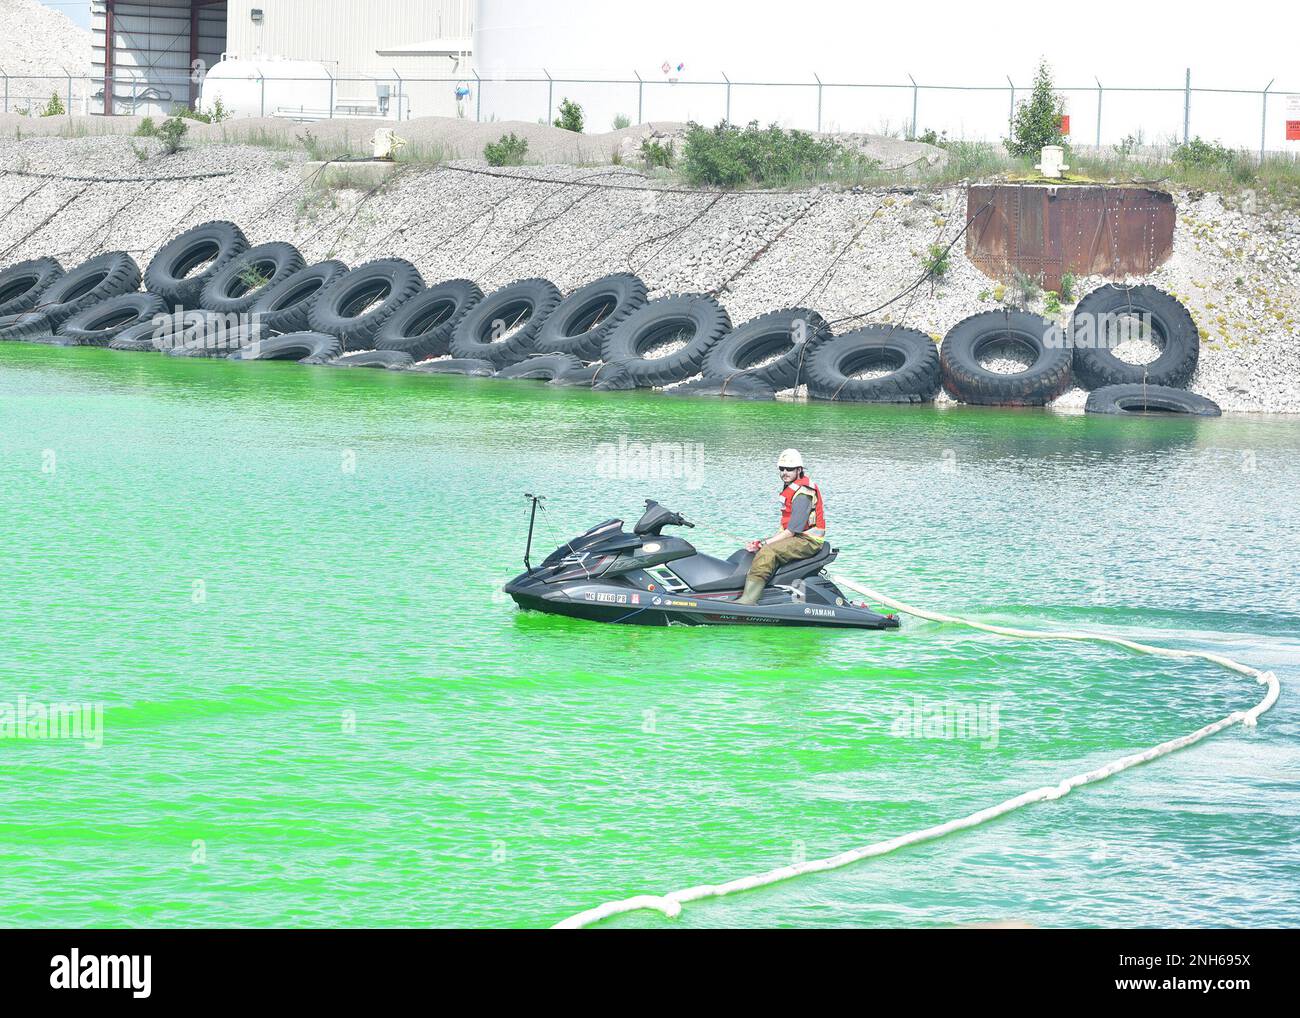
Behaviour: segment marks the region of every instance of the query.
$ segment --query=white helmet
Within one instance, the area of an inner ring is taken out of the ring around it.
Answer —
[[[803,466],[803,461],[801,455],[798,450],[792,448],[788,448],[780,453],[778,460],[778,468],[795,468]]]

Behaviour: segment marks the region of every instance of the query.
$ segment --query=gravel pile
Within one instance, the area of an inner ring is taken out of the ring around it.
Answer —
[[[379,190],[313,190],[298,179],[303,153],[239,145],[197,145],[175,156],[160,156],[150,140],[118,137],[12,139],[0,139],[0,219],[0,265],[49,253],[70,264],[101,250],[127,249],[142,263],[182,228],[216,218],[239,222],[252,243],[291,240],[310,261],[337,257],[353,265],[383,255],[409,258],[429,281],[455,277],[473,278],[486,291],[522,277],[544,276],[566,291],[608,272],[633,271],[645,280],[653,298],[672,292],[716,292],[736,325],[772,309],[803,305],[817,309],[839,333],[870,321],[904,323],[938,338],[963,317],[999,307],[996,285],[968,262],[961,240],[953,247],[947,277],[887,304],[919,278],[928,245],[951,240],[965,223],[966,195],[962,186],[922,193],[823,188],[800,192],[703,193],[661,187],[630,167],[529,166],[493,172],[477,161],[405,166]],[[1211,195],[1175,195],[1180,212],[1173,258],[1146,280],[1175,294],[1188,305],[1206,340],[1191,388],[1231,410],[1300,413],[1300,220],[1295,213],[1252,210]],[[144,178],[104,183],[38,178],[33,173]],[[1081,409],[1085,394],[1076,388],[1052,405],[1059,409]],[[1077,282],[1079,296],[1105,281],[1091,277]]]
[[[77,26],[64,14],[35,0],[0,0],[0,66],[6,74],[14,77],[43,74],[61,69],[75,76],[85,76],[91,74],[91,34]],[[20,92],[19,82],[12,82],[11,87],[15,94]]]

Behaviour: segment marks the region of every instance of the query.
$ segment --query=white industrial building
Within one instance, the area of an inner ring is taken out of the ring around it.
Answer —
[[[91,0],[95,86],[89,110],[114,114],[167,114],[176,105],[212,104],[203,95],[209,74],[244,84],[228,86],[242,116],[366,116],[401,117],[456,114],[456,83],[460,75],[469,76],[474,0],[252,0]],[[405,88],[405,79],[427,79]]]

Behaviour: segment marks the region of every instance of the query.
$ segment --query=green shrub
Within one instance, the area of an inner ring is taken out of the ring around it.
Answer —
[[[928,248],[926,254],[921,261],[928,276],[935,280],[942,279],[946,274],[950,266],[948,246],[938,243],[931,243]]]
[[[40,111],[40,116],[47,117],[64,115],[66,111],[64,105],[57,92],[53,92],[47,105]]]
[[[489,165],[498,167],[512,165],[520,165],[523,161],[528,149],[527,139],[520,139],[512,132],[508,135],[504,135],[495,143],[487,143],[484,148],[484,156]]]
[[[939,147],[946,147],[948,142],[945,129],[937,134],[932,128],[925,131],[913,140]]]
[[[1059,295],[1061,300],[1068,302],[1074,300],[1074,288],[1077,282],[1075,274],[1067,272],[1062,275]]]
[[[624,129],[630,126],[630,118],[626,115],[620,113],[615,116],[613,120],[612,126],[614,130],[619,130]]]
[[[1060,313],[1061,309],[1060,293],[1049,290],[1044,293],[1045,300],[1044,307],[1045,314],[1049,316],[1054,316]]]
[[[778,186],[833,178],[870,174],[880,163],[833,141],[818,139],[800,130],[785,131],[775,124],[761,130],[755,120],[742,129],[725,121],[710,129],[689,121],[682,161],[683,173],[691,184],[733,188],[745,185]]]
[[[1217,142],[1207,142],[1197,136],[1190,141],[1175,146],[1170,156],[1172,162],[1179,167],[1185,169],[1216,169],[1229,167],[1235,157],[1234,152]]]
[[[135,132],[135,136],[146,137],[154,137],[158,136],[159,132],[152,117],[145,116],[141,121]]]
[[[1020,298],[1021,304],[1027,308],[1036,300],[1041,293],[1041,286],[1037,279],[1018,269],[1013,272],[1013,284]]]
[[[1127,157],[1136,153],[1144,145],[1144,137],[1143,132],[1140,128],[1136,134],[1128,134],[1115,148],[1116,153],[1123,157]]]
[[[183,118],[177,116],[173,116],[166,119],[158,130],[158,135],[162,140],[166,154],[174,154],[180,150],[182,139],[189,129]]]
[[[1050,145],[1065,145],[1065,139],[1061,129],[1061,119],[1064,114],[1064,100],[1054,93],[1051,73],[1046,61],[1041,60],[1036,74],[1034,86],[1030,98],[1017,105],[1012,124],[1012,137],[1004,142],[1009,153],[1018,157],[1039,155],[1041,148]]]
[[[581,106],[566,97],[561,100],[560,107],[560,115],[554,122],[555,127],[581,134],[583,130],[583,111]]]
[[[203,113],[188,106],[184,106],[176,110],[174,115],[177,117],[205,123],[211,123],[211,118],[209,114]]]
[[[671,138],[665,145],[649,139],[643,139],[640,150],[643,161],[648,169],[659,166],[670,168],[673,164],[675,156],[674,144]]]

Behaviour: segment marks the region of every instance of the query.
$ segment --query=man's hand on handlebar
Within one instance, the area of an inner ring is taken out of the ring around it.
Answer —
[[[763,542],[758,539],[752,539],[746,543],[746,550],[752,553],[756,553],[762,546]]]

